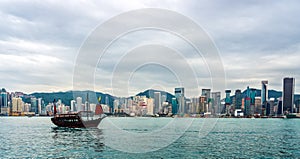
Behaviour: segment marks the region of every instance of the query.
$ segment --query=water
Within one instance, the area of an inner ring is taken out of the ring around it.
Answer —
[[[296,119],[223,119],[214,120],[211,124],[204,119],[178,119],[187,123],[191,123],[181,137],[170,144],[156,151],[152,151],[144,153],[132,153],[116,150],[110,145],[113,143],[128,149],[140,143],[134,143],[123,140],[120,136],[116,136],[108,127],[113,125],[128,132],[132,135],[155,132],[153,134],[162,133],[159,131],[174,119],[170,118],[107,118],[100,124],[99,129],[70,129],[58,128],[53,125],[48,117],[0,117],[0,158],[234,158],[300,158],[300,120]],[[206,127],[205,122],[212,127],[207,135],[199,136],[200,128],[204,129]],[[137,141],[142,141],[144,146],[149,142],[153,146],[163,145],[164,143],[157,142],[145,141],[139,136]],[[162,142],[166,142],[174,133],[169,130],[169,136],[161,136]],[[142,149],[147,149],[147,147],[139,147]],[[112,139],[119,142],[112,142]]]

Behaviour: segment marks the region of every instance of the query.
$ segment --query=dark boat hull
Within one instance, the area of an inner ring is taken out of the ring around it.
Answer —
[[[81,119],[78,115],[58,115],[60,116],[56,116],[52,118],[51,119],[52,123],[59,127],[77,128],[87,128],[98,127],[99,124],[103,118],[100,118],[92,120],[86,120],[86,121]]]

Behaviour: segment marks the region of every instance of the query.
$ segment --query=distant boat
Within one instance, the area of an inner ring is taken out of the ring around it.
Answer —
[[[254,115],[253,117],[252,115],[251,119],[255,119]]]
[[[285,115],[287,119],[288,118],[300,118],[300,114],[292,113],[287,114]]]
[[[98,126],[100,123],[106,116],[103,112],[102,105],[101,107],[100,102],[101,98],[99,98],[99,104],[97,104],[95,112],[91,111],[82,111],[75,113],[57,114],[55,102],[55,99],[54,102],[54,117],[51,118],[51,121],[56,125],[59,127],[78,128],[89,128],[98,127]],[[87,105],[86,109],[89,110],[88,94],[87,96]]]

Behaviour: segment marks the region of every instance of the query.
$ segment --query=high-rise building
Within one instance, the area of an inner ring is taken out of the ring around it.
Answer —
[[[256,89],[255,88],[251,88],[250,90],[250,94],[249,98],[250,96],[250,101],[251,105],[255,105]]]
[[[1,92],[1,108],[7,108],[8,104],[8,99],[7,92]]]
[[[0,101],[0,113],[2,114],[6,114],[7,116],[8,112],[8,95],[5,89],[4,88],[1,90]]]
[[[148,98],[147,101],[147,115],[153,115],[154,113],[153,114],[154,104],[154,99],[152,98]]]
[[[270,100],[268,102],[266,109],[266,114],[267,116],[271,116],[275,115],[274,106],[275,108],[275,99],[274,98],[270,98]]]
[[[212,103],[213,113],[216,114],[220,114],[221,112],[221,92],[212,92]]]
[[[31,101],[31,112],[35,112],[33,113],[38,114],[38,106],[37,99],[34,97],[32,97],[30,101]]]
[[[254,114],[262,114],[262,108],[261,101],[261,97],[255,97],[254,110],[253,109]]]
[[[231,100],[230,96],[231,90],[225,90],[226,97],[225,98],[225,107],[224,105],[225,109],[225,113],[227,114],[230,114],[231,112],[230,113],[231,107]]]
[[[172,98],[172,114],[175,115],[178,113],[178,102],[176,98]]]
[[[12,97],[12,112],[18,112],[18,113],[23,111],[24,105],[24,101],[23,103],[22,98],[18,97],[14,97],[13,99]]]
[[[211,90],[209,89],[202,89],[202,96],[205,96],[206,108],[207,106],[206,112],[211,112],[212,108],[211,107]]]
[[[284,111],[283,113],[283,103],[282,98],[283,97],[279,98],[278,97],[277,108],[276,114],[279,115],[283,115]]]
[[[175,88],[175,96],[177,100],[178,106],[179,110],[178,108],[178,113],[186,113],[185,102],[184,92],[184,88],[180,87],[182,88]]]
[[[206,97],[204,96],[200,96],[199,99],[199,106],[200,110],[199,108],[199,113],[204,114],[202,113],[207,112],[206,105]]]
[[[237,89],[235,92],[235,109],[241,109],[242,103],[242,95],[241,90]]]
[[[231,103],[230,95],[231,91],[232,90],[225,90],[226,98],[225,99],[225,103],[230,105]]]
[[[76,110],[76,101],[75,100],[71,100],[70,104],[71,108],[71,112],[75,112]]]
[[[196,97],[195,97],[191,99],[192,103],[192,107],[190,111],[190,112],[194,114],[198,114],[199,112],[199,99]]]
[[[250,97],[246,97],[244,101],[245,101],[244,108],[244,115],[247,115],[245,116],[250,115],[251,115],[250,111],[251,109],[250,108],[251,104],[251,100]]]
[[[82,98],[81,97],[77,97],[76,100],[77,109],[78,113],[79,111],[83,111],[82,102]]]
[[[294,90],[295,84],[295,80],[296,79],[287,77],[283,79],[283,111],[284,113],[287,112],[293,113],[294,97]]]
[[[159,92],[154,92],[154,113],[159,113],[161,110],[162,106],[161,97],[161,93]]]
[[[268,90],[267,85],[268,87],[268,81],[262,81],[261,84],[262,82],[261,96],[261,105],[265,105],[267,103],[268,97]]]
[[[38,114],[42,114],[42,98],[38,98],[37,101],[37,110],[38,108],[37,113]]]

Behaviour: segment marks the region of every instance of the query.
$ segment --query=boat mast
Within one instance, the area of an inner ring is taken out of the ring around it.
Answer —
[[[55,101],[56,103],[55,98],[53,102],[54,106],[54,116],[55,116],[57,112],[56,107]]]

